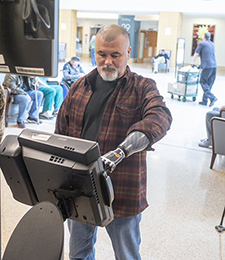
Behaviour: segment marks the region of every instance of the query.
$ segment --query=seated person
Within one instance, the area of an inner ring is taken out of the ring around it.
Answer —
[[[5,99],[4,90],[2,86],[1,84],[0,87],[0,143],[4,134],[5,126],[5,115],[4,117],[5,113],[4,115],[5,107]]]
[[[63,78],[62,80],[64,81],[70,86],[80,78],[84,76],[85,74],[80,64],[79,65],[80,59],[81,58],[74,56],[76,57],[72,57],[70,61],[65,63],[63,67]]]
[[[39,109],[41,105],[43,98],[43,93],[40,91],[35,91],[36,83],[36,79],[33,77],[20,76],[16,75],[7,74],[4,80],[3,85],[8,88],[11,89],[11,93],[15,104],[19,104],[19,111],[17,119],[17,124],[19,128],[26,128],[25,123],[24,123],[27,111],[28,109],[28,116],[27,121],[30,123],[41,123],[43,122],[39,121],[38,114]],[[31,103],[31,106],[28,105]],[[37,101],[36,99],[37,96]]]
[[[212,109],[214,110],[207,112],[206,117],[206,126],[207,138],[202,139],[198,144],[201,147],[209,148],[209,146],[212,146],[212,140],[211,123],[211,119],[214,117],[220,117],[220,114],[221,110],[225,110],[225,106],[220,107],[222,108],[216,107]]]
[[[39,90],[42,92],[43,92],[44,98],[43,110],[42,111],[39,116],[42,119],[53,119],[55,115],[56,116],[61,105],[63,101],[63,90],[61,86],[56,84],[52,85],[48,84],[46,78],[38,78],[37,76],[37,81]]]
[[[164,49],[160,51],[162,52],[160,53],[156,56],[154,57],[156,58],[152,59],[154,71],[154,73],[158,73],[158,65],[163,63],[167,63],[167,60],[169,60],[169,58],[167,54],[166,54]]]

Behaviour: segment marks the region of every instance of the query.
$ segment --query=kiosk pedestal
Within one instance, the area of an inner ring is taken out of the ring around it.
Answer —
[[[18,259],[25,260],[38,260],[42,259],[55,260],[63,260],[64,229],[62,214],[61,213],[57,206],[49,202],[42,202],[37,204],[28,211],[20,221],[14,231],[7,245],[6,249],[4,253],[3,260],[14,260]]]

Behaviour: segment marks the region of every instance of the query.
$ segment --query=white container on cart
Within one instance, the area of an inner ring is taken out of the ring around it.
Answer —
[[[176,79],[178,81],[173,83],[171,82],[168,83],[168,93],[172,94],[171,95],[171,98],[174,98],[174,94],[179,96],[178,97],[178,101],[182,96],[182,101],[186,103],[186,97],[192,97],[192,100],[195,101],[198,93],[198,87],[200,75],[200,71],[197,67],[187,66],[183,67],[179,70]]]

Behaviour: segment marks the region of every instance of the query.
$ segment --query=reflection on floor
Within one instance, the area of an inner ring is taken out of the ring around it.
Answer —
[[[148,194],[149,208],[144,211],[141,225],[142,235],[141,253],[143,260],[225,260],[225,234],[219,235],[215,230],[215,225],[219,225],[225,202],[225,157],[219,155],[216,159],[213,170],[209,169],[211,157],[211,149],[198,148],[198,141],[206,136],[205,127],[205,114],[210,108],[198,105],[203,93],[200,86],[197,101],[193,102],[191,97],[186,102],[178,101],[176,95],[173,100],[167,90],[167,84],[174,81],[174,72],[153,74],[150,64],[131,64],[131,69],[139,74],[152,78],[156,81],[161,94],[165,97],[165,101],[173,116],[173,124],[166,137],[154,145],[155,152],[149,152],[147,157],[148,169]],[[20,219],[29,208],[14,200],[8,187],[2,177],[2,252],[13,230]],[[99,228],[96,249],[96,259],[101,260],[106,257],[110,260],[114,259],[111,243],[104,228]],[[224,104],[225,88],[225,77],[219,74],[212,90],[218,98],[217,106]],[[43,124],[38,126],[30,124],[26,127],[53,132],[55,121],[45,120]],[[19,134],[21,130],[17,128],[12,122],[4,134]],[[68,231],[65,223],[65,260],[68,260]],[[87,73],[92,69],[90,61],[82,61],[83,67]]]

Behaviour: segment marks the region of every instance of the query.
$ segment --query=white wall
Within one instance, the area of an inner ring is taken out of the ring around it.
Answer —
[[[213,14],[217,15],[224,15],[224,0],[202,1],[204,0],[190,0],[186,1],[182,0],[156,0],[158,1],[150,0],[115,0],[112,2],[107,1],[99,0],[92,1],[88,0],[77,1],[73,0],[61,0],[60,3],[60,9],[71,9],[80,11],[97,12],[107,12],[125,14],[145,14],[147,15],[155,13],[164,12],[182,12],[191,13],[196,12],[208,14],[206,17]]]
[[[140,24],[141,29],[146,30],[153,30],[158,31],[158,21],[152,20],[154,21],[141,21],[141,26]]]
[[[217,65],[220,67],[220,66],[225,67],[225,54],[224,49],[225,35],[224,31],[225,25],[225,19],[209,18],[184,17],[183,16],[182,37],[185,38],[185,63],[192,63],[193,59],[193,56],[191,56],[192,41],[193,29],[194,24],[198,24],[215,25],[215,33],[214,40],[216,52]],[[200,61],[197,62],[200,63]]]
[[[91,19],[81,18],[77,18],[77,25],[83,27],[83,36],[82,43],[83,54],[89,54],[89,48],[90,32],[90,28],[93,26],[97,26],[101,25],[103,26],[109,24],[118,24],[118,20],[116,19]]]
[[[192,41],[193,29],[194,24],[206,24],[215,25],[215,34],[214,41],[216,49],[216,54],[217,62],[218,66],[225,67],[225,54],[224,50],[225,36],[224,30],[225,26],[225,19],[219,18],[209,18],[187,17],[184,16],[183,19],[182,33],[181,37],[185,39],[185,63],[190,63],[191,64],[193,60],[193,56],[191,56]],[[83,27],[83,54],[89,54],[89,48],[90,28],[91,26],[111,24],[118,24],[118,19],[99,19],[77,18],[78,25]],[[146,29],[152,28],[158,30],[158,21],[141,21],[141,29]]]

